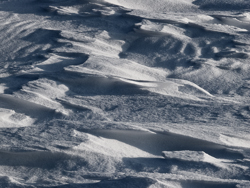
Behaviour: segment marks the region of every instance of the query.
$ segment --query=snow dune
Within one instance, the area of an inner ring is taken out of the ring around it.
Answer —
[[[217,188],[250,188],[250,142],[249,138],[250,100],[249,58],[250,54],[250,21],[249,2],[245,0],[140,0],[136,1],[125,0],[2,0],[0,4],[0,163],[0,187],[73,187],[124,187]]]

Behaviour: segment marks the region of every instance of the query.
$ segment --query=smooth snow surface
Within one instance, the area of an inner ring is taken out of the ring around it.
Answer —
[[[41,188],[45,187],[70,188],[207,188],[250,188],[250,5],[249,0],[24,0],[0,0],[0,148],[0,187],[7,188]]]

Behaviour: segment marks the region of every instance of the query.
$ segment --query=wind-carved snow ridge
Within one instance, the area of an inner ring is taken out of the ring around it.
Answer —
[[[75,187],[127,187],[214,188],[250,188],[250,155],[249,148],[250,90],[249,65],[250,49],[249,25],[250,21],[249,4],[248,0],[140,0],[136,1],[128,0],[5,0],[0,2],[0,173],[0,187]]]

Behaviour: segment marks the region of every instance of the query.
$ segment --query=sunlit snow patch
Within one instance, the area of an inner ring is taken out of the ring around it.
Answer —
[[[223,160],[217,159],[213,157],[202,151],[193,151],[185,150],[183,151],[163,151],[163,156],[167,159],[175,159],[184,161],[201,162],[209,163],[214,165],[220,167],[226,168],[226,165],[222,163],[225,162],[229,162],[229,160]]]
[[[155,157],[155,156],[138,148],[135,147],[122,142],[115,139],[109,139],[101,137],[94,136],[90,134],[87,134],[89,140],[86,142],[81,143],[79,146],[74,147],[75,152],[76,151],[89,151],[106,155],[120,158],[127,157]],[[79,134],[78,131],[75,131],[75,134]]]
[[[65,70],[75,72],[89,74],[106,76],[111,77],[115,77],[124,78],[128,79],[135,80],[154,81],[161,80],[163,81],[167,75],[166,71],[155,68],[150,68],[148,67],[135,62],[123,59],[114,58],[108,57],[95,56],[91,56],[84,64],[76,66],[70,66],[65,68]]]
[[[131,0],[105,0],[106,2],[117,5],[122,6],[126,8],[136,9],[150,11],[158,11],[171,10],[171,8],[176,10],[177,9],[183,10],[183,9],[195,6],[192,4],[193,0],[167,0],[169,1],[163,0],[157,0],[152,3],[152,1],[148,0],[139,0],[135,1]]]
[[[30,117],[20,113],[17,113],[13,110],[6,109],[2,108],[0,108],[0,128],[20,127],[24,127],[29,126],[33,123],[34,123],[34,119],[30,118]]]
[[[237,137],[229,135],[220,134],[220,140],[227,145],[235,147],[239,147],[250,148],[250,139],[243,136],[241,137]]]
[[[54,109],[66,115],[69,113],[63,108],[61,104],[56,101],[57,98],[63,97],[68,90],[68,88],[64,85],[48,79],[37,79],[39,80],[32,81],[30,82],[19,91],[14,94],[19,98],[45,106],[49,108]]]

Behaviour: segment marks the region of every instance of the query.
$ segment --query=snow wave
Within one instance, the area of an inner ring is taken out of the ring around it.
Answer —
[[[249,60],[250,54],[249,25],[250,21],[249,4],[247,0],[228,1],[186,0],[137,0],[83,0],[8,0],[0,2],[0,67],[0,142],[0,184],[7,187],[186,187],[249,187],[249,164],[250,160],[249,145],[249,127],[250,109],[249,105],[250,71]]]

